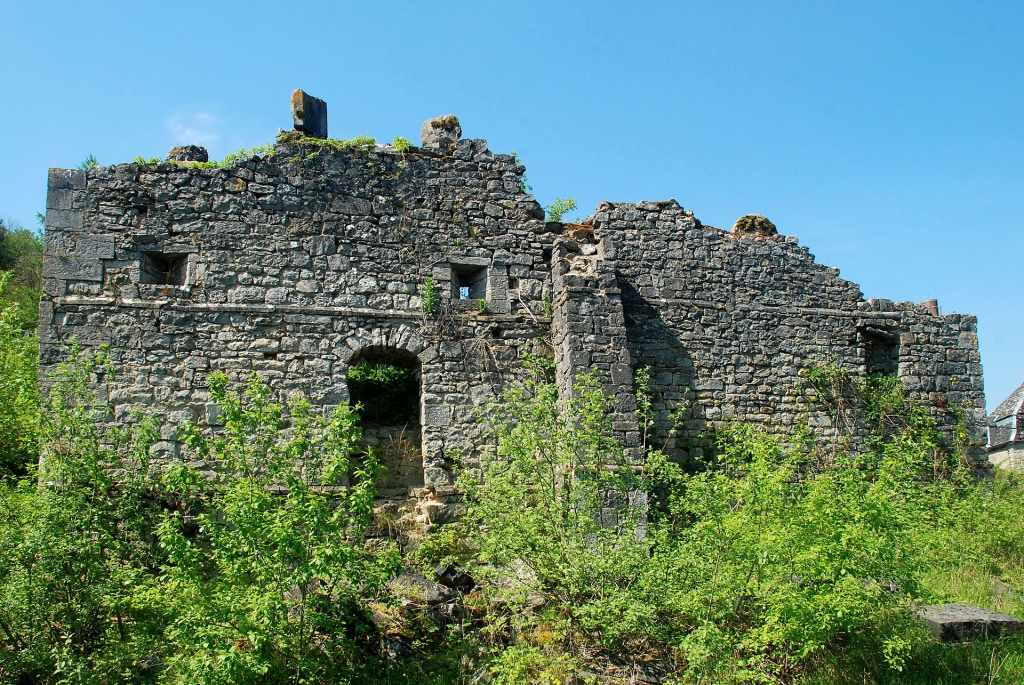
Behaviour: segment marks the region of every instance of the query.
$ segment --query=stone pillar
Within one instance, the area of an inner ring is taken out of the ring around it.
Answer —
[[[296,89],[291,96],[291,106],[294,128],[311,137],[326,139],[328,135],[328,128],[327,105],[325,101],[311,96],[300,89]]]
[[[578,374],[595,368],[600,375],[605,393],[614,399],[612,423],[613,435],[623,445],[628,461],[638,464],[642,458],[639,427],[621,295],[616,276],[610,263],[598,257],[574,254],[569,251],[575,245],[570,241],[557,241],[555,247],[553,271],[553,292],[552,342],[558,363],[556,374],[560,399],[564,404],[571,396],[573,386]]]

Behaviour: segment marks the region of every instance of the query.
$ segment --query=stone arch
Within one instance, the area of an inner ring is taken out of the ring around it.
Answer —
[[[403,323],[393,328],[384,328],[360,329],[344,341],[352,355],[346,360],[342,370],[346,376],[353,362],[358,363],[359,357],[363,350],[388,348],[407,353],[418,358],[420,362],[424,363],[437,356],[436,350],[429,346],[419,332]]]
[[[350,402],[356,403],[362,399],[349,384],[349,374],[362,364],[381,364],[414,370],[416,411],[404,423],[392,425],[363,420],[364,443],[375,450],[386,468],[378,484],[379,495],[384,498],[401,499],[417,496],[417,491],[424,487],[423,428],[423,364],[436,356],[417,332],[404,325],[393,329],[379,328],[359,331],[346,342],[353,353],[342,369]]]

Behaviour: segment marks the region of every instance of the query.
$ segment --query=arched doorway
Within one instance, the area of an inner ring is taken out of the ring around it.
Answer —
[[[361,405],[360,413],[364,444],[375,451],[386,470],[378,481],[378,496],[384,498],[403,498],[416,495],[413,491],[423,487],[423,461],[421,449],[421,371],[419,358],[408,351],[392,347],[372,346],[361,349],[351,360],[347,381],[352,406]]]

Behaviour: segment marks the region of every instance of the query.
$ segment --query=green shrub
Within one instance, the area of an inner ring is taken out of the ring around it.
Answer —
[[[911,615],[919,602],[963,601],[1024,615],[1024,478],[1008,473],[978,484],[962,463],[962,454],[945,451],[930,413],[909,400],[898,381],[878,375],[859,385],[822,371],[820,395],[842,384],[875,432],[864,453],[819,463],[800,433],[780,441],[750,425],[732,424],[712,434],[717,452],[697,471],[683,471],[641,437],[644,467],[612,437],[611,405],[597,373],[580,374],[570,396],[558,397],[551,360],[528,358],[531,376],[486,408],[480,459],[463,461],[458,480],[467,512],[458,522],[437,528],[404,560],[428,570],[441,563],[465,568],[479,583],[456,611],[397,602],[384,585],[404,562],[392,542],[366,539],[379,469],[373,455],[361,455],[359,416],[342,406],[327,420],[313,415],[302,399],[282,407],[257,377],[238,393],[221,374],[209,379],[223,426],[214,432],[185,428],[183,459],[164,466],[151,462],[156,426],[133,417],[124,431],[106,429],[110,411],[93,390],[114,372],[109,358],[73,351],[50,381],[35,430],[43,459],[25,478],[0,485],[0,683],[460,683],[560,683],[609,666],[659,663],[671,683],[905,684],[1008,685],[1024,681],[1024,635],[972,645],[939,645]],[[414,372],[385,365],[363,365],[348,380],[396,388]],[[638,422],[642,434],[652,426],[655,405],[648,371],[637,370]],[[400,640],[404,646],[388,664],[380,655],[381,639]],[[0,337],[0,364],[21,344],[24,337]],[[0,375],[0,417],[8,417],[12,401]],[[29,355],[17,356],[16,375],[32,366]],[[642,492],[657,493],[657,504],[648,506]]]
[[[520,388],[512,389],[489,409],[486,419],[498,449],[495,454],[482,457],[480,463],[463,471],[459,483],[467,498],[468,548],[478,549],[470,571],[481,583],[481,606],[491,607],[485,618],[486,630],[502,647],[491,651],[495,683],[530,682],[567,675],[587,645],[616,642],[607,632],[622,608],[623,594],[645,566],[650,544],[639,535],[645,514],[636,495],[640,483],[619,444],[610,438],[609,401],[594,375],[581,376],[563,413],[558,410],[556,390],[540,360],[531,361],[536,375]]]
[[[24,323],[28,324],[37,321],[39,300],[42,293],[42,265],[43,243],[41,232],[25,229],[16,224],[0,220],[0,275],[6,271],[9,275],[5,286],[0,289],[0,307],[15,302],[19,307],[17,316]]]
[[[102,356],[89,356],[74,352],[51,380],[40,425],[43,452],[38,483],[33,476],[0,489],[0,618],[4,643],[0,651],[0,681],[5,682],[59,682],[92,683],[143,682],[153,680],[161,622],[159,617],[138,608],[133,598],[136,590],[153,582],[162,556],[155,539],[156,482],[148,477],[148,445],[156,438],[151,426],[144,422],[132,430],[104,434],[100,428],[108,410],[90,388],[98,374],[106,373]]]
[[[405,153],[413,148],[413,143],[406,138],[397,135],[393,140],[392,145],[395,150],[400,153]]]
[[[367,601],[377,595],[400,562],[394,545],[363,546],[365,533],[370,522],[378,468],[371,454],[354,461],[360,438],[357,415],[346,406],[337,406],[329,421],[312,415],[305,400],[290,402],[287,434],[282,407],[270,401],[271,391],[254,376],[242,395],[230,391],[225,375],[213,375],[209,390],[224,423],[223,432],[212,437],[193,427],[185,436],[191,456],[221,465],[223,476],[210,480],[182,463],[165,472],[164,483],[177,507],[163,518],[158,537],[169,558],[158,581],[140,601],[172,618],[165,632],[167,647],[165,683],[350,682],[376,649],[364,641],[373,632]]]
[[[39,415],[38,360],[38,337],[34,329],[25,329],[24,324],[25,317],[18,302],[8,303],[0,299],[0,477],[25,475],[38,458],[38,421]],[[12,272],[0,272],[0,297],[2,297],[12,277]]]
[[[576,200],[572,198],[556,198],[552,204],[545,206],[546,216],[546,221],[551,222],[561,222],[566,213],[577,208],[578,204]]]

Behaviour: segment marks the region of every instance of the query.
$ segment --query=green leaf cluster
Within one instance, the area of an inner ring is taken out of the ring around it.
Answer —
[[[556,198],[552,204],[545,206],[546,217],[546,221],[551,222],[561,222],[565,214],[576,209],[578,205],[577,201],[572,198]]]
[[[38,305],[42,290],[42,266],[43,240],[39,232],[24,228],[14,223],[0,219],[0,277],[7,271],[8,275],[4,286],[0,288],[0,307],[13,304],[18,304],[16,317],[25,324],[34,323],[38,317]]]
[[[14,272],[0,272],[0,478],[25,474],[38,455],[38,408],[39,398],[38,375],[38,337],[34,329],[25,327],[26,316],[19,301],[5,301],[3,297],[14,277]],[[28,299],[34,313],[37,309],[37,302],[23,296],[17,299]]]
[[[221,428],[213,434],[192,426],[184,429],[185,460],[155,463],[150,456],[159,439],[152,422],[137,419],[129,431],[105,428],[109,410],[92,389],[114,369],[103,355],[87,356],[73,350],[70,359],[51,380],[40,424],[43,452],[39,470],[17,484],[0,490],[0,682],[145,683],[364,682],[381,667],[373,637],[372,608],[401,561],[392,544],[365,545],[379,468],[372,454],[362,453],[357,413],[340,406],[328,420],[312,414],[303,399],[277,405],[269,388],[254,377],[241,394],[232,390],[223,374],[210,377],[210,396],[219,408]]]
[[[776,438],[750,425],[735,424],[713,434],[717,455],[697,471],[685,471],[648,445],[642,474],[614,439],[599,375],[581,374],[569,398],[562,397],[544,374],[509,392],[486,414],[497,450],[465,468],[460,483],[467,495],[468,515],[462,524],[423,543],[423,561],[460,564],[481,581],[475,606],[484,607],[480,633],[488,672],[496,683],[561,681],[592,669],[596,653],[626,664],[659,661],[674,683],[864,682],[863,673],[875,674],[868,682],[920,682],[915,673],[953,670],[957,683],[970,683],[987,664],[982,651],[938,647],[912,613],[919,603],[963,598],[949,580],[998,571],[1021,582],[1024,524],[998,525],[1023,510],[1020,481],[992,492],[976,483],[958,455],[945,452],[931,415],[907,400],[898,381],[877,377],[862,385],[877,431],[868,451],[819,464],[805,439],[784,448]],[[1006,670],[991,681],[1011,683],[1024,672],[1022,640],[1001,646]],[[641,441],[651,423],[650,384],[641,369],[637,399]],[[971,511],[993,512],[983,525]],[[981,604],[993,606],[991,591]],[[644,492],[658,495],[646,504]]]

